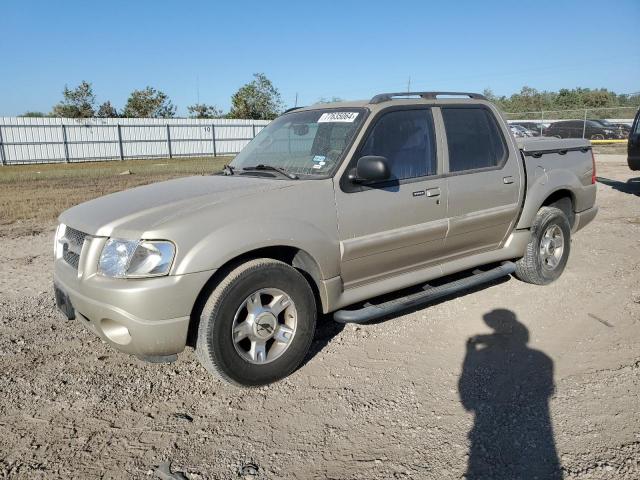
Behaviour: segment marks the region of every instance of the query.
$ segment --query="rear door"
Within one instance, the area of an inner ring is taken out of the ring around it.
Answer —
[[[445,243],[446,254],[448,259],[499,248],[513,226],[519,211],[522,193],[523,176],[519,150],[513,145],[503,122],[498,122],[492,110],[483,104],[441,106],[447,149],[445,168],[449,198],[448,210],[450,219],[449,231]]]
[[[432,108],[414,107],[390,107],[378,113],[371,123],[345,174],[335,186],[341,257],[341,275],[346,289],[358,286],[411,270],[437,264],[443,254],[444,240],[447,230],[447,191],[446,180],[437,174],[442,172],[442,151],[437,148]],[[361,156],[377,155],[386,157],[392,177],[389,181],[362,185],[351,183],[347,174]]]

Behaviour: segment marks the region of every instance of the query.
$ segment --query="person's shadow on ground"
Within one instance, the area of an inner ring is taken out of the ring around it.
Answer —
[[[548,403],[549,397],[554,393],[553,362],[545,353],[528,347],[529,334],[527,329],[511,310],[497,309],[484,315],[484,320],[496,333],[475,336],[468,339],[463,369],[459,383],[459,394],[464,408],[475,413],[474,425],[469,434],[470,448],[466,475],[466,479],[561,479],[562,475],[556,450]]]

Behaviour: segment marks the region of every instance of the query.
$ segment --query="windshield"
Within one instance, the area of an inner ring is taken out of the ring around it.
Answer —
[[[345,109],[328,109],[294,112],[278,117],[265,128],[240,152],[230,164],[237,173],[246,173],[243,169],[262,165],[279,168],[296,175],[325,175],[335,167],[361,124],[365,115],[364,109],[349,108]]]

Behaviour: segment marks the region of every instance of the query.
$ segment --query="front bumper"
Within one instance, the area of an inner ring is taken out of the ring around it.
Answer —
[[[91,243],[103,243],[97,238],[86,241],[80,261],[81,267],[77,270],[62,259],[54,261],[54,284],[67,295],[77,321],[118,350],[142,357],[167,356],[181,352],[185,347],[191,311],[201,290],[214,272],[208,271],[188,274],[139,279],[114,279],[98,275],[95,268],[82,268],[82,265],[91,265],[90,256],[99,246]]]

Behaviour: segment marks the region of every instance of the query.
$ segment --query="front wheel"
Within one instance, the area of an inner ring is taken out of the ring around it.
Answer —
[[[287,264],[273,259],[256,259],[243,264],[236,268],[214,289],[204,307],[200,319],[196,349],[197,356],[206,369],[232,383],[243,386],[259,386],[274,382],[290,374],[300,365],[307,353],[314,335],[317,311],[313,293],[304,276]]]
[[[524,256],[516,262],[516,269],[515,274],[520,280],[537,285],[546,285],[557,279],[562,273],[566,265],[570,251],[571,229],[567,217],[563,211],[554,207],[542,207],[538,212],[534,220],[531,230],[531,235]]]

